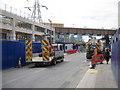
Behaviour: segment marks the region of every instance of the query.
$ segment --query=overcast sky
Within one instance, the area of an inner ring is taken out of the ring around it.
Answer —
[[[118,1],[120,0],[39,0],[41,5],[44,5],[48,7],[48,10],[44,9],[46,8],[41,8],[42,16],[43,21],[48,22],[48,19],[51,19],[53,23],[62,23],[67,27],[73,27],[82,28],[86,26],[88,28],[103,28],[101,27],[108,28],[117,28],[118,26]],[[14,7],[23,11],[28,12],[28,10],[26,9],[24,9],[24,7],[29,6],[33,6],[34,2],[34,0],[29,0],[29,2],[26,1],[28,0],[2,0],[0,2],[8,4],[10,6]]]

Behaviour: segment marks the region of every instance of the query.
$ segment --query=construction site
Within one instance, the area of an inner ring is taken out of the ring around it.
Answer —
[[[0,69],[1,73],[0,77],[1,81],[1,85],[0,86],[2,90],[27,89],[27,88],[32,89],[47,89],[45,88],[52,89],[62,89],[66,88],[71,89],[69,88],[76,89],[92,89],[90,90],[99,89],[103,90],[105,89],[109,90],[110,89],[120,90],[120,77],[119,79],[120,71],[119,73],[120,65],[120,53],[119,55],[120,49],[120,31],[119,24],[117,29],[93,28],[89,28],[83,27],[85,28],[75,27],[66,27],[64,23],[53,23],[52,20],[48,19],[48,22],[43,22],[41,11],[41,8],[44,8],[44,10],[50,10],[46,5],[41,5],[39,0],[34,0],[33,7],[24,6],[26,7],[23,7],[31,12],[31,14],[28,14],[22,11],[20,11],[4,3],[0,3],[0,45],[1,49],[0,56],[1,56],[0,61]],[[27,0],[28,3],[31,0]],[[120,13],[117,17],[119,18]],[[118,10],[119,12],[119,7]]]

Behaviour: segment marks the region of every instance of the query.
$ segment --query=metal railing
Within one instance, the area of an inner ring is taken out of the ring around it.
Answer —
[[[13,6],[10,6],[6,4],[0,2],[0,9],[5,11],[16,15],[27,19],[30,20],[34,21],[31,17],[31,15],[27,13],[12,7]]]
[[[4,11],[8,12],[21,17],[24,18],[33,22],[40,23],[38,20],[34,20],[31,16],[31,15],[25,12],[24,12],[21,10],[14,8],[13,7],[6,4],[0,2],[0,9]],[[46,25],[42,23],[42,25],[46,26],[47,27],[53,28],[54,27],[50,25]]]
[[[34,20],[34,18],[30,16],[32,15],[30,14],[29,14],[25,12],[24,12],[21,10],[14,8],[13,7],[6,4],[0,2],[0,9],[4,11],[8,12],[21,17],[31,21],[33,22],[40,23],[38,20]],[[53,28],[54,27],[50,25],[46,25],[42,23],[42,25],[46,26],[47,27]]]
[[[50,25],[46,25],[42,23],[39,23],[39,22],[34,20],[31,16],[31,15],[18,9],[14,8],[13,7],[6,4],[0,2],[0,10],[7,12],[20,17],[24,18],[33,22],[38,23],[48,28],[50,29],[54,28]],[[3,23],[2,16],[1,18],[1,22]]]

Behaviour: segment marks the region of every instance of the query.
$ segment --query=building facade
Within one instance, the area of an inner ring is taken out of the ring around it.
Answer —
[[[1,28],[0,33],[0,39],[3,40],[25,40],[40,41],[43,39],[47,39],[54,43],[55,41],[55,28],[50,25],[45,25],[32,20],[30,16],[30,15],[27,14],[22,12],[23,11],[17,11],[17,8],[15,12],[14,10],[12,7],[8,7],[7,6],[3,4],[2,6],[4,6],[4,8],[0,8],[0,30]],[[8,10],[7,8],[8,8],[10,9]]]

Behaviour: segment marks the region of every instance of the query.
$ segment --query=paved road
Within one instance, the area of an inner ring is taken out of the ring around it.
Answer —
[[[4,70],[2,75],[3,79],[3,88],[76,88],[80,81],[81,80],[88,69],[89,62],[86,62],[85,59],[85,54],[83,53],[74,53],[76,54],[66,55],[65,57],[65,61],[54,66],[36,67],[32,67],[32,66],[20,68],[15,68],[7,70]]]

